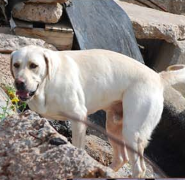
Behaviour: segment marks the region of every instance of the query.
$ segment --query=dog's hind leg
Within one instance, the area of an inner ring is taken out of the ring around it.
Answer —
[[[147,83],[142,83],[140,84],[136,84],[126,91],[123,98],[123,105],[124,103],[123,110],[124,114],[123,115],[124,122],[123,131],[123,136],[127,147],[129,158],[130,163],[132,167],[132,174],[133,178],[143,178],[145,175],[146,168],[143,157],[144,149],[147,145],[147,143],[150,138],[152,132],[158,123],[163,109],[163,95],[162,90],[157,87],[153,86],[148,86]]]
[[[120,103],[113,106],[106,111],[106,128],[107,132],[113,135],[123,141],[122,130],[123,116],[122,107],[122,103]],[[109,139],[109,141],[113,149],[113,158],[112,163],[108,166],[111,168],[115,171],[118,171],[127,161],[128,163],[128,157],[126,147],[122,147],[115,142]]]
[[[147,146],[148,142],[147,141],[145,142],[141,141],[143,140],[138,139],[138,151],[140,155],[140,159],[141,167],[143,171],[141,175],[141,177],[144,177],[146,172],[146,167],[144,159],[144,148]]]

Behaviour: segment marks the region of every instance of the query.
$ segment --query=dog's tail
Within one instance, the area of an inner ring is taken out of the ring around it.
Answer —
[[[164,86],[168,86],[173,85],[180,83],[185,83],[185,65],[181,64],[177,64],[179,65],[173,65],[168,67],[167,70],[168,71],[164,71],[160,73],[159,74],[163,82]]]

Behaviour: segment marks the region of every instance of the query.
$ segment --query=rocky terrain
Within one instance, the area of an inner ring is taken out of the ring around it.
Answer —
[[[88,129],[86,140],[86,151],[77,149],[70,144],[70,123],[61,123],[44,119],[33,112],[28,111],[21,115],[11,111],[14,115],[3,120],[0,124],[0,179],[55,179],[84,177],[89,178],[121,178],[129,177],[131,173],[129,164],[127,164],[116,173],[106,167],[111,163],[112,157],[112,150],[105,135],[92,129]],[[181,63],[185,64],[185,43],[184,39],[185,35],[185,18],[183,8],[183,1],[173,0],[176,5],[173,10],[171,4],[165,4],[166,12],[141,6],[116,0],[115,1],[128,15],[132,22],[136,38],[146,64],[157,71],[162,71],[169,65],[176,63]],[[154,133],[146,152],[170,177],[184,177],[183,168],[185,164],[184,144],[185,126],[184,127],[185,111],[185,93],[183,84],[165,89],[165,107],[161,121]],[[60,36],[66,44],[60,44],[61,38],[56,44],[57,34],[54,35],[54,40],[48,41],[49,35],[45,38],[40,34],[35,35],[31,26],[31,34],[17,35],[13,35],[9,28],[0,26],[0,107],[6,106],[8,97],[1,87],[2,84],[13,84],[11,75],[9,70],[10,64],[10,53],[15,50],[26,45],[36,45],[56,50],[60,48],[68,49],[72,48],[73,31],[69,33],[69,29],[62,29],[58,28],[58,23],[63,15],[63,9],[59,4],[49,5],[40,5],[36,11],[33,4],[27,4],[23,6],[17,6],[13,11],[13,16],[21,20],[33,23],[37,22],[57,24],[57,26],[52,26],[52,31],[47,29],[51,27],[45,27],[44,32],[55,33],[55,31],[68,32],[67,37],[70,33],[70,38]],[[105,123],[105,113],[100,111],[98,114],[90,116],[91,121],[104,127]],[[162,177],[160,173],[153,170],[152,165],[147,165],[147,173],[146,177],[150,178],[157,177]],[[52,12],[53,16],[48,16],[48,12]],[[2,113],[3,108],[0,108],[0,113]],[[19,28],[23,28],[21,24]],[[30,26],[26,24],[27,28]]]

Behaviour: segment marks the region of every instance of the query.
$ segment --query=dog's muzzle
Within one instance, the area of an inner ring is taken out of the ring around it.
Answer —
[[[30,99],[30,98],[34,96],[36,91],[32,91],[22,90],[17,90],[16,95],[18,95],[19,99],[22,101],[26,101]]]
[[[35,94],[37,90],[39,85],[37,85],[37,87],[35,91],[30,91],[27,89],[26,88],[25,84],[23,88],[23,85],[21,88],[16,86],[17,89],[16,94],[19,98],[21,101],[26,101],[30,99],[31,99],[31,96],[32,98]]]

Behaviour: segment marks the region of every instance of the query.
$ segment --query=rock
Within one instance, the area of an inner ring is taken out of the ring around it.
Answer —
[[[104,165],[107,166],[112,162],[112,149],[109,143],[106,141],[94,135],[90,135],[92,134],[86,136],[86,150],[88,153],[90,155],[99,162]]]
[[[133,24],[133,27],[135,32],[136,38],[141,39],[159,39],[167,41],[167,42],[177,44],[177,41],[184,40],[185,38],[185,17],[182,15],[176,15],[169,13],[163,12],[149,8],[143,7],[136,5],[128,3],[115,0],[118,4],[119,6],[123,8],[130,18]]]
[[[62,15],[63,11],[63,10],[62,6],[58,3],[48,4],[28,4],[20,3],[22,4],[17,4],[14,8],[12,12],[14,18],[16,18],[27,21],[41,22],[46,23],[57,23],[60,19]]]
[[[70,141],[72,144],[72,131],[71,122],[69,121],[61,121],[53,120],[49,120],[50,125],[60,134],[61,134],[67,138],[69,142]]]
[[[2,88],[0,86],[0,122],[2,119],[3,121],[5,117],[9,114],[13,114],[13,112],[10,107],[11,105],[11,100],[10,102],[9,98]]]
[[[104,165],[107,166],[112,162],[112,149],[109,143],[106,141],[96,136],[92,135],[88,135],[87,137],[86,135],[86,150],[90,156],[91,156],[99,162]],[[127,163],[115,174],[119,177],[130,177],[131,175],[131,168],[130,164]],[[159,179],[160,175],[156,173],[155,173],[152,167],[147,163],[146,162],[147,167],[146,178],[151,178],[158,177]]]
[[[0,34],[0,53],[7,53],[5,52],[9,53],[13,51],[21,48],[22,47],[29,45],[33,45],[40,46],[46,48],[53,49],[51,50],[56,50],[56,48],[52,45],[48,44],[44,41],[39,39],[28,38],[20,36],[11,35],[7,34]]]
[[[184,16],[185,12],[185,1],[181,0],[169,0],[171,1],[163,0],[155,0],[155,3],[164,9],[171,13],[179,14],[183,14]],[[162,9],[158,7],[149,1],[143,0],[139,0],[141,1],[139,2],[137,0],[123,0],[127,2],[136,4],[142,6],[146,6],[141,3],[139,3],[142,2],[143,2],[148,5],[152,8],[155,9],[160,10]]]
[[[10,55],[2,54],[0,54],[0,87],[2,84],[11,85],[13,84],[13,80],[12,76],[10,72]],[[1,47],[1,43],[0,45]],[[2,41],[1,42],[2,44]]]
[[[113,178],[117,177],[115,173],[110,169],[100,164],[88,155],[84,150],[80,150],[76,148],[69,143],[65,137],[59,134],[52,128],[47,120],[43,118],[41,118],[36,114],[28,111],[21,115],[15,115],[4,120],[0,125],[0,179],[4,178],[13,179],[29,180],[27,179],[41,180],[63,179],[80,178]]]

